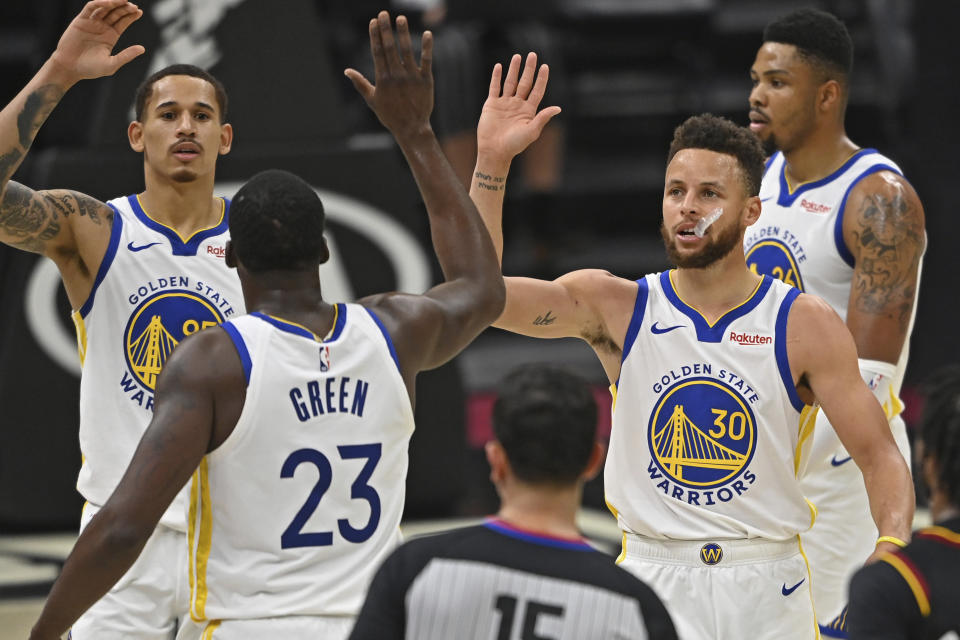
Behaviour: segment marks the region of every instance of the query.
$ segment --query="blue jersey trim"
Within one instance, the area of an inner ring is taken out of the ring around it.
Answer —
[[[903,175],[895,168],[886,164],[877,164],[868,168],[852,181],[845,192],[841,201],[838,214],[835,221],[834,234],[835,245],[840,256],[850,267],[855,267],[855,259],[844,240],[843,233],[843,222],[846,204],[849,194],[857,183],[868,176],[883,170],[889,170],[899,175]]]
[[[636,281],[638,286],[634,309],[623,344],[622,350],[621,365],[631,350],[637,336],[644,317],[649,291],[646,278],[642,278]]]
[[[765,164],[763,177],[765,177],[767,172],[777,157],[781,153],[778,151],[773,154],[767,158]]]
[[[668,271],[660,273],[661,286],[669,302],[691,320],[696,330],[698,340],[702,342],[713,343],[721,342],[729,325],[734,321],[750,312],[762,301],[772,284],[772,278],[767,275],[762,276],[762,280],[757,288],[748,300],[723,315],[712,325],[708,324],[702,314],[682,301],[673,288]]]
[[[252,363],[249,352],[241,335],[234,325],[229,321],[220,324],[232,341],[239,355],[247,385],[249,385],[252,371]]]
[[[486,521],[483,526],[493,531],[509,537],[530,543],[548,547],[578,551],[586,551],[591,552],[595,551],[590,545],[583,541],[565,540],[541,535],[531,532],[523,531],[509,526],[504,523],[497,521]]]
[[[107,203],[114,212],[111,234],[108,243],[107,249],[103,257],[92,287],[87,299],[79,309],[79,313],[82,318],[86,318],[91,309],[94,302],[95,295],[100,285],[103,281],[116,255],[122,233],[122,217],[118,210],[111,204]]]
[[[173,255],[180,256],[196,256],[201,243],[210,238],[225,233],[228,229],[228,220],[229,202],[224,198],[224,211],[222,219],[218,225],[197,232],[184,242],[175,230],[150,218],[141,206],[137,195],[133,194],[127,197],[128,202],[137,218],[147,227],[163,235],[169,240]]]
[[[780,192],[777,200],[778,204],[784,207],[792,206],[793,202],[801,195],[806,192],[824,185],[830,183],[845,172],[857,161],[864,155],[877,153],[876,149],[861,149],[853,154],[842,166],[827,176],[818,180],[799,185],[796,190],[791,193],[786,178],[786,161],[782,165],[779,177]]]
[[[798,395],[792,376],[787,353],[787,322],[790,310],[796,298],[800,295],[800,291],[792,287],[782,302],[778,311],[775,326],[775,356],[782,381],[788,396],[793,406],[798,412],[802,411],[805,405]]]
[[[335,324],[329,337],[324,341],[333,341],[339,338],[344,329],[347,317],[347,305],[344,303],[336,303],[335,305],[337,309]]]
[[[398,371],[400,370],[400,366],[393,342],[385,326],[376,314],[371,309],[364,307],[364,308],[379,328],[385,339],[391,356],[397,367]]]
[[[307,338],[316,342],[322,342],[322,340],[314,333],[301,326],[263,313],[258,311],[254,311],[249,314],[262,320],[270,324],[280,330],[291,334]]]
[[[821,636],[831,638],[847,639],[849,636],[848,632],[842,629],[838,629],[829,627],[821,624],[819,625]]]

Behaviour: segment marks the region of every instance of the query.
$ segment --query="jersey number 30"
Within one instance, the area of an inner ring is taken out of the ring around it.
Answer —
[[[328,458],[322,453],[314,449],[304,448],[293,452],[285,461],[281,470],[281,478],[291,478],[300,464],[311,464],[317,468],[319,477],[305,502],[281,536],[281,549],[314,546],[330,546],[333,542],[333,531],[305,533],[301,530],[316,509],[332,482],[332,469]],[[379,524],[381,509],[380,498],[375,489],[367,484],[381,457],[381,443],[343,446],[337,447],[341,459],[367,459],[365,464],[351,486],[351,499],[365,500],[370,505],[370,517],[367,523],[359,529],[352,526],[347,518],[337,519],[338,529],[343,538],[352,543],[362,543],[371,537]]]

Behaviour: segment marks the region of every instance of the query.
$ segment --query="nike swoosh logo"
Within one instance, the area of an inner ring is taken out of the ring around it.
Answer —
[[[135,246],[133,242],[129,242],[128,245],[128,249],[133,252],[141,251],[156,245],[160,244],[160,242],[154,242],[144,245],[139,246]]]
[[[805,580],[805,578],[792,586],[788,588],[784,582],[782,589],[782,595],[787,596],[791,595]]]
[[[768,201],[773,199],[772,195],[771,197],[763,198],[761,199],[761,203]]]
[[[669,332],[676,329],[683,328],[685,325],[679,325],[663,328],[658,327],[658,323],[656,322],[652,325],[651,330],[653,334],[661,334]]]
[[[850,456],[841,459],[837,459],[836,455],[834,455],[831,460],[831,466],[838,467],[852,460],[852,457]]]

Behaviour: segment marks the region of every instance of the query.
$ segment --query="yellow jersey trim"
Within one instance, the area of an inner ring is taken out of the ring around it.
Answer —
[[[906,564],[901,558],[894,554],[888,553],[881,556],[880,560],[888,563],[901,575],[911,590],[918,604],[921,614],[925,617],[929,616],[931,611],[929,600],[925,591],[913,569]]]
[[[74,325],[77,338],[79,360],[82,368],[84,364],[87,346],[87,337],[84,320],[79,311],[72,311],[71,315]]]
[[[956,544],[960,544],[960,534],[941,526],[934,526],[922,529],[919,533],[924,534],[929,534],[944,538],[948,541]]]
[[[799,467],[802,459],[803,447],[807,440],[812,436],[819,410],[819,406],[805,405],[802,411],[799,419],[798,434],[798,440],[795,452],[794,466],[795,470],[795,477],[799,472]]]
[[[144,214],[151,220],[157,224],[171,230],[185,245],[194,237],[199,234],[216,228],[223,222],[226,208],[226,204],[224,198],[218,198],[221,203],[221,210],[219,219],[215,225],[200,229],[194,232],[187,238],[183,237],[178,230],[156,219],[148,212],[141,199],[140,194],[136,194],[136,198]]]
[[[222,621],[220,620],[214,620],[209,623],[204,630],[201,636],[201,640],[210,640],[213,636],[214,631],[219,627]]]
[[[745,300],[721,314],[713,323],[709,322],[702,312],[682,298],[677,288],[673,277],[676,270],[675,268],[668,273],[670,283],[674,293],[684,304],[701,316],[709,328],[713,328],[716,325],[726,316],[737,309],[749,303],[754,298],[763,282],[762,277],[752,292]]]
[[[625,560],[627,551],[627,536],[626,532],[622,532],[621,552],[615,561],[615,563],[619,565]]]
[[[196,622],[205,621],[205,606],[208,594],[206,577],[207,565],[211,549],[212,531],[212,508],[208,480],[208,459],[204,456],[191,481],[188,532],[188,537],[190,542],[189,575],[191,593],[190,616]]]
[[[612,397],[611,410],[611,414],[615,411],[617,399],[617,395],[618,391],[616,384],[610,384],[609,389]]]
[[[816,611],[812,590],[812,578],[809,561],[803,548],[800,536],[798,534],[797,539],[799,551],[804,560],[807,573],[807,589],[814,615],[813,618],[814,623],[813,625],[816,632],[815,638],[818,640],[821,638],[819,622]]]

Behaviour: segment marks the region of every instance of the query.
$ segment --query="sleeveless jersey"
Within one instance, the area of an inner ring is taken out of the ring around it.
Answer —
[[[205,457],[191,483],[189,518],[191,614],[194,621],[304,615],[357,615],[373,572],[400,541],[399,525],[404,502],[408,444],[415,425],[411,402],[400,372],[390,337],[373,313],[358,305],[339,304],[332,333],[322,340],[301,326],[255,312],[223,324],[238,350],[248,381],[245,404],[233,432],[220,447]]]
[[[872,149],[862,149],[855,153],[845,164],[824,179],[792,186],[785,175],[785,156],[779,151],[768,160],[760,191],[762,211],[759,221],[747,229],[744,246],[748,266],[757,273],[770,275],[796,287],[802,291],[822,297],[846,321],[855,260],[843,239],[843,219],[849,193],[862,179],[880,171],[889,171],[903,175],[897,164]],[[907,361],[910,330],[913,324],[913,316],[891,389],[898,397]],[[893,398],[887,412],[890,419],[903,409],[899,397]]]
[[[811,527],[813,511],[804,498],[797,479],[816,412],[803,404],[796,393],[787,359],[786,330],[788,313],[799,292],[779,281],[765,276],[749,299],[711,324],[677,295],[668,271],[640,279],[635,308],[624,343],[620,377],[615,387],[612,430],[605,470],[606,496],[622,530],[653,538],[687,540],[757,538],[784,540]]]
[[[109,244],[88,299],[73,315],[82,365],[79,438],[83,460],[77,488],[88,501],[102,506],[117,486],[152,416],[154,387],[160,370],[176,344],[188,335],[244,312],[244,303],[237,273],[224,264],[224,249],[228,236],[227,223],[228,202],[224,200],[221,221],[214,227],[200,231],[185,241],[172,229],[148,217],[135,195],[108,201],[115,214]],[[161,524],[185,531],[186,493],[181,491],[161,520]]]

